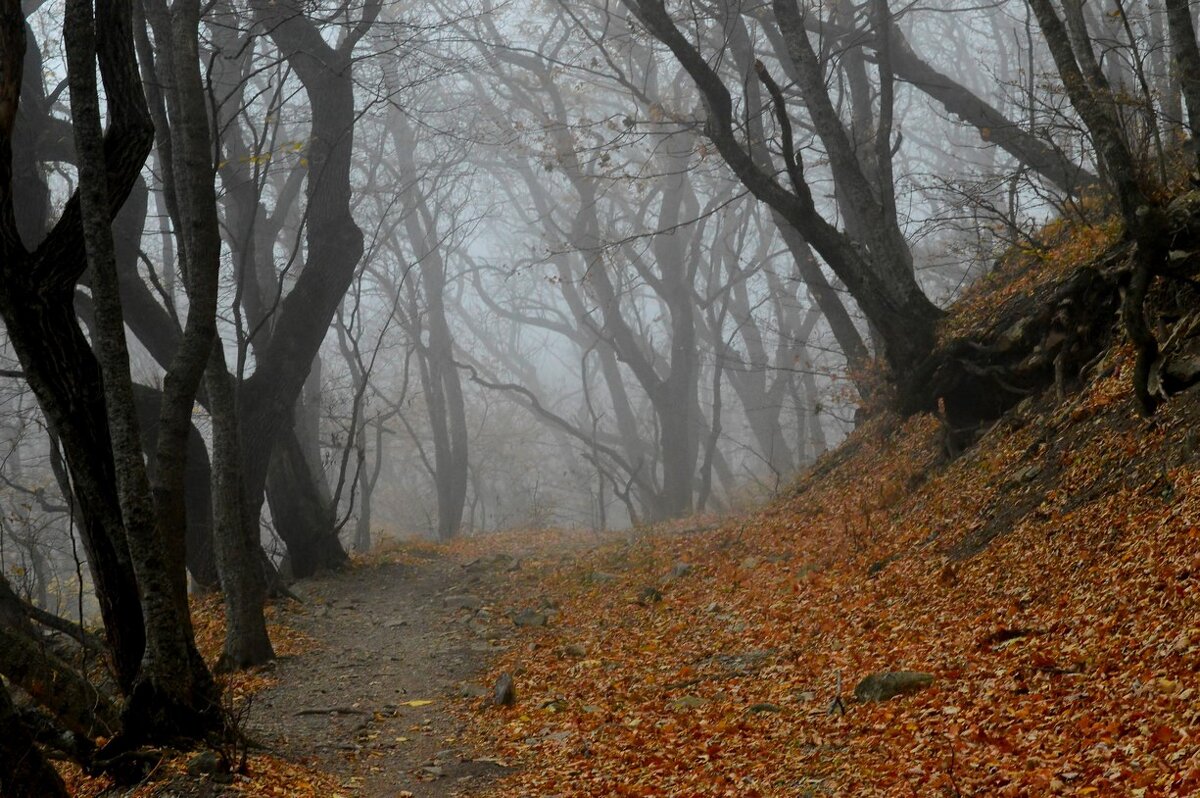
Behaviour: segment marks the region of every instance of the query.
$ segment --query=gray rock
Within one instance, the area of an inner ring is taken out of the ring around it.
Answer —
[[[902,695],[918,692],[932,685],[934,678],[932,674],[914,671],[882,671],[870,675],[861,680],[854,690],[854,696],[859,702],[872,701],[883,702]]]
[[[671,577],[677,579],[685,577],[689,575],[694,571],[694,567],[690,564],[682,562],[678,562],[673,565],[671,572]]]
[[[443,599],[443,606],[448,609],[456,610],[461,609],[477,610],[481,608],[483,603],[478,596],[467,594],[462,595],[446,596]]]
[[[777,649],[754,650],[732,654],[717,654],[707,660],[711,662],[715,662],[728,671],[740,674],[744,674],[759,670],[777,653]]]
[[[636,600],[639,604],[648,605],[661,602],[663,598],[662,592],[654,586],[644,586],[639,592]]]
[[[564,653],[568,656],[579,658],[585,657],[587,653],[586,647],[580,644],[568,644],[564,649]]]
[[[706,701],[702,698],[694,695],[685,695],[670,702],[671,708],[677,710],[695,709],[704,705]]]
[[[465,684],[460,687],[460,696],[466,698],[480,698],[487,695],[488,691],[485,687],[475,684]]]
[[[1002,333],[997,340],[996,347],[997,351],[1001,353],[1007,352],[1017,346],[1025,337],[1031,322],[1026,318],[1021,318]]]
[[[543,613],[530,609],[524,609],[512,616],[513,624],[519,627],[542,627],[547,625],[547,615]]]
[[[1018,480],[1023,483],[1027,483],[1031,482],[1039,476],[1042,470],[1042,465],[1034,464],[1022,470],[1018,476]]]
[[[513,706],[516,701],[516,694],[515,687],[512,676],[508,673],[504,671],[497,680],[494,688],[492,702],[498,706]]]
[[[225,769],[219,756],[214,751],[204,751],[190,758],[187,763],[186,768],[188,773],[193,776],[206,775],[210,775],[224,772]]]
[[[758,567],[761,562],[760,558],[756,556],[748,556],[741,562],[740,567],[744,570],[752,570]]]
[[[493,570],[517,570],[514,566],[518,561],[510,555],[499,553],[489,557],[479,558],[464,565],[463,568],[469,573],[478,573]]]
[[[782,707],[769,702],[761,702],[750,705],[747,710],[748,712],[756,714],[769,713],[777,713],[782,712]]]

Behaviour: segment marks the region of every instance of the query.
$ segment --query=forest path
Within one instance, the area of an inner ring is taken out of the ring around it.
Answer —
[[[278,683],[255,696],[246,723],[253,737],[280,754],[336,776],[348,795],[377,798],[467,795],[507,770],[482,751],[465,750],[459,741],[466,724],[453,710],[453,704],[483,692],[481,681],[492,651],[504,646],[513,625],[487,606],[487,598],[511,564],[496,560],[465,566],[432,552],[397,563],[358,566],[340,573],[305,580],[294,586],[303,604],[283,606],[277,620],[319,641],[318,649],[279,660],[274,673]]]

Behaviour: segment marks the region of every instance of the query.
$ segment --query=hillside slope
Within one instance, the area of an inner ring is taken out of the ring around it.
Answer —
[[[1180,796],[1200,794],[1200,399],[1193,390],[1172,398],[1151,423],[1138,416],[1129,388],[1130,352],[1117,346],[1091,359],[1079,385],[1052,385],[1014,405],[962,449],[944,417],[878,414],[763,512],[706,526],[699,521],[644,533],[563,564],[517,537],[507,545],[531,559],[511,578],[506,602],[513,610],[543,607],[549,623],[525,630],[494,668],[514,673],[519,701],[512,709],[475,701],[476,733],[524,770],[498,785],[496,795],[687,795],[787,796],[808,795],[1098,795]],[[997,323],[997,308],[1045,295],[1080,266],[1111,258],[1115,229],[1101,224],[1064,235],[1053,252],[1026,253],[960,303],[946,325],[952,333]],[[858,702],[852,694],[860,679],[887,669],[932,673],[931,687],[884,702]],[[839,694],[846,712],[828,711]]]

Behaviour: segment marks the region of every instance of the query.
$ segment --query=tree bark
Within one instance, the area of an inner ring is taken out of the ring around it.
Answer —
[[[1082,18],[1079,0],[1068,0],[1064,3],[1065,25],[1049,0],[1029,0],[1036,16],[1069,99],[1088,129],[1119,204],[1125,227],[1125,235],[1136,244],[1132,272],[1122,302],[1122,317],[1129,337],[1137,352],[1132,378],[1135,395],[1143,415],[1153,415],[1161,399],[1150,391],[1150,372],[1159,353],[1158,343],[1145,318],[1144,300],[1157,270],[1165,258],[1168,242],[1164,240],[1161,210],[1151,202],[1141,186],[1133,155],[1124,137],[1107,80],[1097,63]]]
[[[1187,112],[1187,126],[1190,134],[1192,147],[1197,152],[1197,161],[1200,162],[1200,48],[1197,44],[1196,33],[1188,0],[1165,0],[1172,59],[1178,71],[1180,86]]]
[[[276,532],[287,546],[287,554],[293,576],[304,578],[323,570],[341,568],[347,561],[347,556],[333,529],[332,507],[320,500],[320,495],[313,483],[311,470],[301,444],[290,429],[277,435],[266,476],[265,490]],[[246,430],[245,421],[250,415],[239,407],[239,415],[242,420],[242,430]],[[239,405],[247,400],[247,390],[243,387],[239,392]],[[247,477],[248,500],[254,483]],[[247,444],[243,441],[242,450],[245,455]]]
[[[737,138],[731,94],[715,70],[672,21],[661,0],[624,0],[626,4],[651,33],[670,49],[699,89],[708,109],[706,132],[724,159],[751,193],[781,215],[801,233],[841,279],[880,335],[893,378],[903,382],[933,349],[935,324],[942,314],[921,291],[912,272],[911,255],[892,218],[887,219],[864,178],[828,98],[798,11],[784,0],[773,3],[790,58],[803,79],[801,89],[817,129],[824,140],[841,193],[855,208],[870,239],[856,243],[819,214],[791,140],[791,126],[777,86],[771,91],[780,125],[785,165],[793,189],[784,189],[772,172],[761,168]],[[769,89],[774,85],[763,67],[758,76]]]
[[[142,613],[117,496],[111,445],[98,367],[90,345],[80,330],[74,307],[74,286],[86,267],[78,195],[69,200],[57,224],[31,253],[22,242],[14,211],[12,131],[19,99],[26,28],[18,1],[3,0],[11,5],[0,12],[0,313],[27,380],[65,454],[77,514],[118,681],[125,691],[132,687],[145,646]],[[109,215],[120,207],[145,159],[144,129],[117,105],[105,140],[106,162],[109,173]],[[100,54],[110,69],[123,56],[108,30]]]
[[[38,704],[47,708],[64,727],[87,738],[112,735],[121,729],[117,708],[110,699],[101,693],[72,667],[49,652],[36,640],[9,626],[0,626],[0,674],[30,695]]]
[[[416,142],[412,129],[402,115],[397,113],[392,116],[393,134],[402,181],[407,185],[404,195],[406,231],[416,251],[416,259],[421,276],[420,291],[424,304],[422,316],[426,330],[425,340],[418,343],[420,370],[434,444],[435,481],[438,509],[438,537],[442,540],[452,539],[460,533],[467,495],[469,454],[465,404],[461,380],[454,357],[454,342],[447,318],[444,296],[447,278],[446,262],[439,246],[442,240],[435,215],[418,187],[419,175],[413,158]]]
[[[142,160],[147,155],[152,131],[133,54],[130,7],[124,0],[99,4],[95,30],[90,0],[68,0],[64,24],[72,119],[78,154],[80,213],[85,251],[93,274],[97,358],[103,375],[103,393],[110,428],[118,498],[142,606],[146,640],[141,665],[124,711],[124,731],[130,741],[160,736],[195,737],[220,724],[214,683],[194,645],[186,601],[182,557],[175,563],[167,535],[178,531],[159,524],[142,453],[129,367],[111,227],[109,181],[95,73],[97,45],[115,48],[118,57],[101,63],[110,115],[126,113],[138,138]],[[182,508],[182,484],[177,502]],[[186,442],[186,422],[182,434]]]
[[[261,664],[274,658],[274,652],[266,628],[263,610],[267,592],[266,575],[260,565],[259,518],[246,499],[241,450],[237,397],[232,378],[227,371],[221,339],[213,340],[206,380],[211,406],[213,457],[212,484],[214,528],[213,541],[226,609],[226,633],[218,670],[236,670]]]
[[[356,118],[352,51],[378,15],[379,4],[368,3],[358,24],[336,47],[330,46],[294,0],[268,3],[256,0],[253,10],[305,87],[313,115],[308,153],[306,263],[295,284],[279,305],[270,339],[256,357],[256,370],[239,392],[243,460],[248,502],[253,509],[260,508],[267,489],[267,471],[281,431],[292,419],[292,409],[338,305],[351,282],[363,251],[363,236],[351,213],[350,167]],[[309,576],[319,567],[340,568],[347,559],[330,521],[325,527],[295,538],[298,544],[310,544],[306,551],[291,551],[295,576]],[[280,459],[292,469],[296,452],[284,452]],[[285,521],[289,526],[296,521],[312,521],[312,517]]]
[[[211,468],[207,449],[203,437],[194,424],[189,424],[184,496],[186,523],[184,536],[186,565],[196,587],[203,592],[219,587],[212,540],[213,530],[211,480]],[[134,390],[140,428],[148,466],[153,477],[157,464],[155,456],[158,440],[158,424],[160,416],[161,391],[135,383]]]
[[[1077,195],[1084,189],[1097,183],[1096,177],[1037,136],[1009,118],[1000,110],[962,84],[935,68],[921,57],[898,29],[893,27],[892,49],[890,55],[891,71],[895,78],[913,86],[941,104],[945,110],[978,130],[983,140],[1005,150],[1019,162],[1068,194]],[[821,20],[817,14],[809,14],[803,19],[806,29],[823,37],[831,47],[844,49],[849,46],[876,47],[875,37]],[[764,10],[755,15],[764,25],[764,30],[779,52],[784,52],[785,46],[773,19]],[[789,78],[795,79],[794,72],[788,71]]]

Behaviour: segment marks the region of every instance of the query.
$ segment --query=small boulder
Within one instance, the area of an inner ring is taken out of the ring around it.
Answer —
[[[587,653],[586,647],[580,644],[573,643],[566,646],[565,645],[564,652],[567,656],[578,658],[586,657]]]
[[[1018,476],[1019,483],[1030,483],[1038,477],[1042,471],[1042,466],[1039,464],[1034,464],[1023,469]]]
[[[682,710],[696,709],[703,706],[705,702],[703,698],[693,695],[685,695],[670,702],[671,709]]]
[[[661,602],[663,598],[662,592],[654,586],[645,586],[639,592],[636,599],[637,603],[646,606],[652,604]]]
[[[515,687],[512,676],[509,673],[505,672],[498,677],[494,688],[492,702],[498,706],[513,706],[516,701],[516,694]]]
[[[487,695],[488,691],[485,687],[475,684],[470,683],[460,686],[460,696],[464,698],[481,698]]]
[[[750,705],[747,709],[747,711],[754,714],[773,713],[781,713],[783,708],[778,705],[768,702],[761,702]]]
[[[455,610],[463,609],[474,610],[478,610],[482,607],[483,601],[477,596],[466,593],[461,595],[444,596],[443,601],[443,606],[448,609]]]
[[[693,565],[683,562],[678,562],[673,565],[670,576],[675,579],[679,579],[689,575],[695,570]]]
[[[932,685],[934,678],[932,674],[915,671],[882,671],[870,675],[861,680],[854,689],[854,696],[859,702],[874,701],[879,702],[886,701],[899,696],[918,692]]]
[[[547,625],[547,614],[531,609],[526,608],[512,616],[512,620],[515,626],[522,627],[543,627]]]
[[[213,751],[203,751],[190,758],[187,763],[186,767],[188,774],[194,777],[202,775],[211,775],[223,772],[225,769],[220,757]]]

